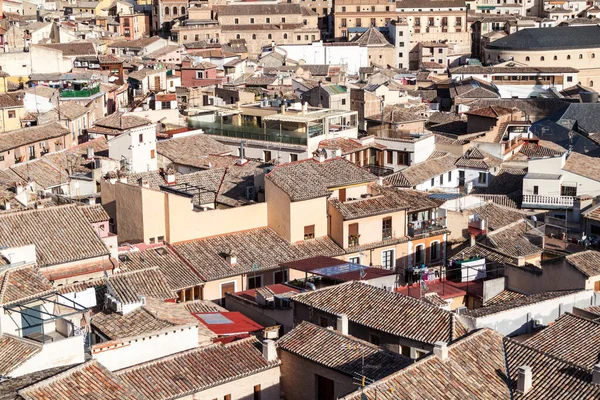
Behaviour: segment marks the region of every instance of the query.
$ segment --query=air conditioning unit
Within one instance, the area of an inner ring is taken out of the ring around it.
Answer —
[[[254,186],[250,186],[246,187],[246,199],[249,200],[254,200],[255,198],[255,190]]]
[[[463,306],[461,307],[459,307],[455,309],[455,312],[460,315],[461,314],[463,314],[467,309],[467,307]]]

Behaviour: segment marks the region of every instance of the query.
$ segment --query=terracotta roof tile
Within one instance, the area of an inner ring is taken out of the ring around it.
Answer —
[[[354,378],[365,370],[369,371],[368,375],[370,379],[381,379],[413,363],[411,359],[389,351],[365,341],[304,321],[280,339],[277,344],[280,350],[284,350],[341,373]]]
[[[81,206],[80,208],[83,213],[87,219],[91,223],[97,223],[111,220],[108,214],[101,204],[95,204],[93,205]]]
[[[16,247],[34,244],[36,248],[37,265],[42,267],[104,256],[108,256],[109,252],[105,245],[95,232],[84,214],[77,206],[68,205],[4,214],[0,215],[0,242],[9,247]]]
[[[115,400],[145,400],[145,397],[140,394],[135,390],[129,384],[124,382],[109,371],[97,361],[92,360],[69,369],[61,373],[22,389],[18,391],[19,396],[26,400],[43,400],[54,399],[71,400],[92,399]]]
[[[596,181],[600,181],[600,158],[587,156],[576,152],[572,152],[567,158],[565,165],[564,164],[563,169],[570,172],[584,177]]]
[[[306,160],[280,165],[267,175],[268,179],[287,194],[292,201],[300,201],[314,198],[327,196],[332,188],[375,181],[377,178],[366,170],[357,166],[346,159],[340,158],[329,159],[323,162],[317,161],[311,158]]]
[[[174,292],[169,288],[165,277],[160,271],[159,266],[139,270],[112,275],[107,282],[108,292],[116,297],[121,303],[128,304],[140,302],[140,296],[151,297],[161,300],[173,299],[175,296]]]
[[[2,152],[30,144],[61,137],[68,135],[71,132],[56,122],[41,125],[14,130],[3,133],[0,137],[0,152]]]
[[[455,157],[451,155],[445,155],[447,156],[436,158],[431,158],[419,163],[410,166],[400,171],[385,177],[384,184],[400,187],[414,187],[440,175],[456,169],[455,162]]]
[[[466,328],[459,322],[454,314],[430,305],[408,296],[371,286],[357,281],[350,282],[314,291],[297,294],[292,297],[292,301],[326,312],[338,315],[346,314],[351,322],[397,336],[425,343],[432,344],[439,340],[449,342],[455,340],[467,332]]]
[[[12,371],[24,363],[33,356],[39,353],[42,349],[42,344],[31,340],[5,334],[0,336],[0,376],[10,376]]]
[[[118,371],[116,375],[125,382],[139,389],[147,398],[155,400],[164,400],[185,397],[201,391],[259,373],[279,366],[279,360],[268,361],[263,357],[257,340],[252,337],[223,345],[219,344],[183,352],[136,366]]]
[[[588,250],[579,253],[571,254],[565,257],[568,263],[575,267],[584,274],[589,277],[595,277],[600,275],[600,251]]]

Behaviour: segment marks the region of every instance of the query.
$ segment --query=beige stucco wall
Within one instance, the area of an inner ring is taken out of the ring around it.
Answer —
[[[225,395],[230,395],[232,400],[244,400],[254,398],[254,387],[260,384],[261,394],[260,400],[280,400],[280,367],[271,368],[271,369],[223,384],[195,394],[189,398],[194,400],[223,399]]]
[[[267,214],[268,226],[284,238],[289,241],[291,237],[290,229],[291,223],[291,218],[290,214],[291,210],[291,202],[288,196],[278,187],[272,183],[269,179],[265,179],[265,196],[267,207]]]
[[[243,290],[242,287],[242,275],[206,282],[203,288],[203,300],[217,300],[221,299],[221,284],[226,283],[235,282],[235,292]]]
[[[290,224],[290,240],[292,243],[304,240],[304,226],[315,225],[315,237],[327,236],[327,211],[326,198],[322,197],[313,199],[291,203],[290,208],[291,223]]]
[[[532,67],[571,67],[579,70],[578,77],[581,84],[585,86],[596,87],[600,84],[600,48],[591,48],[587,49],[551,50],[546,51],[538,50],[515,51],[509,50],[485,49],[485,61],[495,61],[500,57],[507,60],[513,57],[513,61],[524,63]],[[556,55],[557,60],[553,60]],[[525,60],[529,56],[529,61]],[[581,54],[582,58],[578,58]],[[570,55],[570,59],[566,58]],[[541,57],[544,58],[542,62]]]
[[[125,242],[138,243],[144,241],[145,237],[144,232],[144,205],[141,187],[117,182],[115,185],[115,200],[118,229],[118,238],[121,243]],[[150,207],[156,207],[156,204],[149,204]]]

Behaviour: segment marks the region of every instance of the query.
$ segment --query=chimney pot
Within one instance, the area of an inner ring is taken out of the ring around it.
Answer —
[[[443,361],[448,359],[448,352],[447,343],[442,341],[439,341],[434,343],[434,347],[433,351],[434,355],[441,359]]]
[[[237,263],[237,255],[233,253],[231,253],[227,256],[226,261],[231,265],[236,265]]]
[[[522,366],[518,368],[517,387],[517,391],[520,393],[525,394],[531,389],[532,385],[532,371],[531,367],[527,366]]]
[[[348,335],[348,316],[345,314],[340,314],[337,318],[337,331],[344,335]]]
[[[262,342],[262,353],[264,358],[268,361],[273,361],[277,359],[277,354],[275,346],[275,342],[273,340],[267,339]]]
[[[475,235],[471,234],[473,235],[470,235],[470,246],[475,246],[476,244],[476,240]]]
[[[600,385],[600,363],[595,365],[594,364],[592,375],[592,383],[598,385]]]

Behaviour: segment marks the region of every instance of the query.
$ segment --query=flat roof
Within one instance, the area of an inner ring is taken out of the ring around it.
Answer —
[[[265,328],[239,312],[217,312],[215,313],[192,313],[192,315],[208,328],[208,329],[220,336],[226,336],[242,334],[259,331]]]
[[[281,267],[302,271],[324,277],[329,277],[340,281],[365,280],[372,279],[383,276],[393,275],[394,271],[357,264],[329,257],[316,257],[308,259],[280,264]]]

